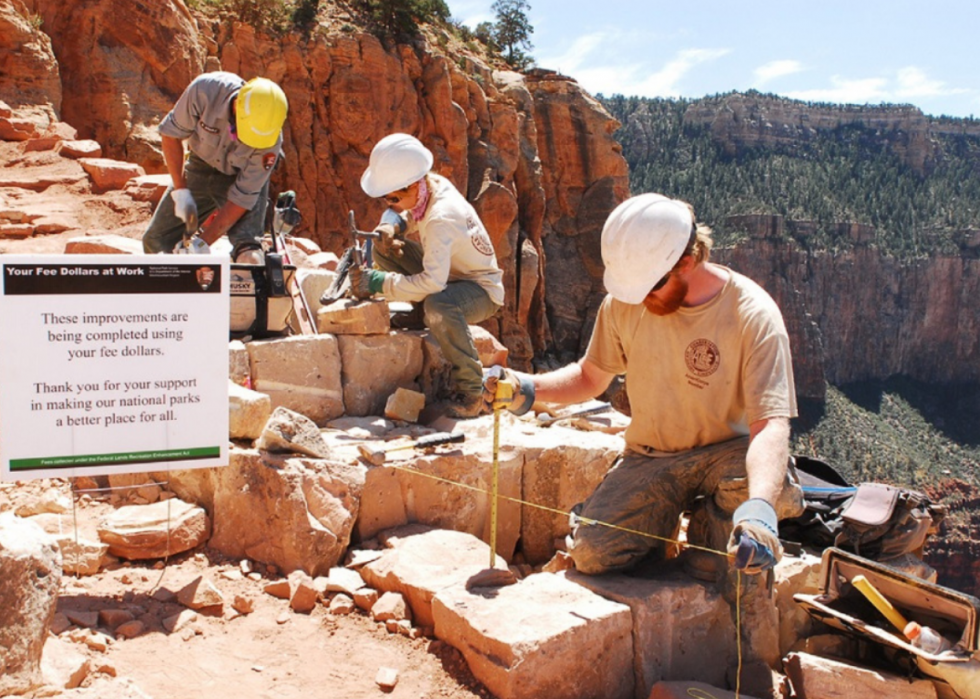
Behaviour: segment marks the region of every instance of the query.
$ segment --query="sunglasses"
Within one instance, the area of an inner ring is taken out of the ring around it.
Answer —
[[[390,204],[396,204],[402,200],[406,195],[411,186],[411,185],[383,196],[383,200]]]

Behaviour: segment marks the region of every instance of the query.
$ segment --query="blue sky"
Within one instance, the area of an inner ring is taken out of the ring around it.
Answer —
[[[901,0],[822,0],[818,3],[774,2],[737,3],[730,0],[605,0],[529,0],[534,58],[538,66],[572,76],[591,93],[693,98],[734,90],[756,89],[802,100],[855,104],[910,103],[930,115],[980,116],[980,0],[934,0],[930,3]],[[451,15],[472,27],[482,21],[493,21],[492,0],[448,0]]]

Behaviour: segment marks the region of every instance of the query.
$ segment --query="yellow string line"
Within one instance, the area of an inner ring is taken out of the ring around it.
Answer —
[[[728,558],[734,558],[732,554],[665,537],[655,535],[593,519],[575,515],[580,521],[590,525],[600,525],[624,532],[669,543],[681,544],[688,548],[724,556]],[[735,699],[739,699],[742,667],[741,620],[740,616],[741,602],[741,583],[742,573],[738,570],[736,578],[736,598],[735,613],[737,664]],[[493,494],[485,489],[411,468],[389,463],[385,465],[397,470],[422,476],[437,481],[494,497]],[[572,514],[562,510],[497,493],[496,497],[517,504],[527,506],[566,517]],[[491,562],[496,552],[491,548]]]
[[[679,544],[691,549],[699,550],[729,558],[734,558],[729,553],[677,540],[648,533],[586,517],[576,514],[575,517],[580,521],[588,525],[598,525],[647,538],[655,539],[663,542]],[[400,466],[387,462],[384,466],[389,467],[469,490],[487,495],[493,495],[486,489],[470,485],[408,467]],[[527,506],[562,516],[568,517],[571,513],[566,511],[498,493],[497,498],[517,504]]]

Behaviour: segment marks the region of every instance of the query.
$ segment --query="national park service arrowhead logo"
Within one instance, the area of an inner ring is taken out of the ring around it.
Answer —
[[[721,357],[717,345],[706,339],[699,339],[690,343],[685,352],[685,361],[689,371],[699,377],[706,377],[715,373],[720,365]]]

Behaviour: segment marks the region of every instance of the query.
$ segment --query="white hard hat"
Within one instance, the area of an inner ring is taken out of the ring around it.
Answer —
[[[605,267],[604,282],[607,291],[616,299],[629,304],[640,304],[648,293],[677,263],[689,243],[694,224],[690,208],[685,204],[658,194],[647,193],[628,199],[615,208],[606,221],[601,236],[601,251]]]
[[[376,144],[371,153],[368,167],[362,175],[361,184],[363,191],[371,197],[380,197],[409,186],[423,177],[429,172],[433,164],[433,155],[418,139],[407,134],[397,133],[385,137]]]

